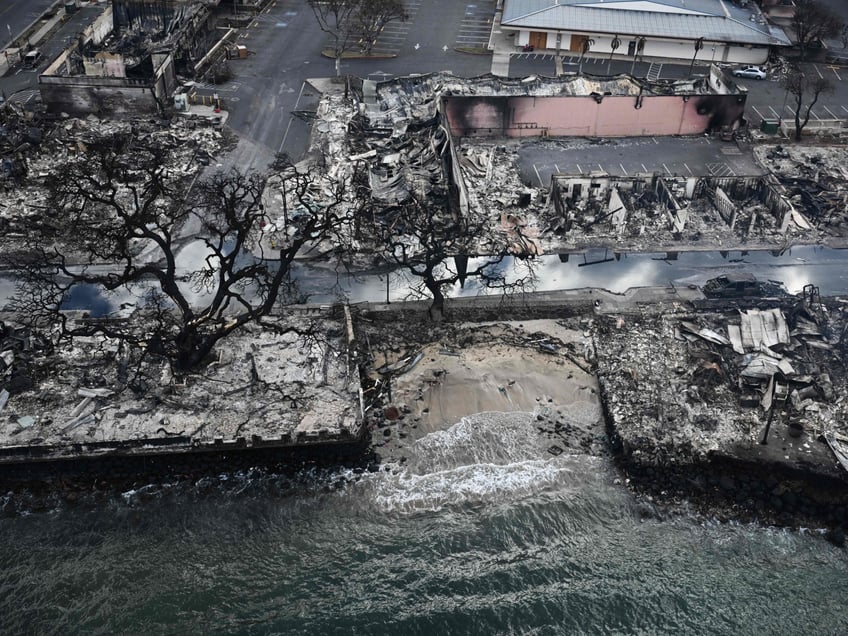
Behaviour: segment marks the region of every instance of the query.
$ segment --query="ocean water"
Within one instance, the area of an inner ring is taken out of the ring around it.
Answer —
[[[21,511],[0,519],[0,634],[679,634],[848,634],[848,557],[845,550],[830,545],[816,529],[792,531],[749,524],[722,524],[681,512],[659,514],[630,496],[607,457],[547,453],[550,441],[538,436],[530,414],[477,414],[413,442],[403,463],[385,465],[380,472],[321,471],[286,477],[257,471],[142,487],[96,500],[39,511]]]

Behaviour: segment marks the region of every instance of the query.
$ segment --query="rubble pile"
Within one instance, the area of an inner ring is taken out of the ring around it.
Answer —
[[[5,167],[9,161],[12,168],[0,174],[0,188],[5,188],[5,196],[0,199],[0,225],[4,230],[4,241],[8,243],[26,233],[28,221],[49,212],[46,204],[51,178],[70,162],[85,162],[87,146],[94,140],[121,135],[138,143],[167,149],[169,172],[182,178],[190,178],[199,173],[227,143],[224,133],[210,120],[201,117],[177,118],[165,121],[151,120],[117,121],[101,120],[94,116],[83,119],[69,119],[50,121],[17,122],[0,128],[0,156]]]
[[[595,335],[599,377],[611,423],[622,442],[624,454],[640,464],[659,466],[705,461],[714,452],[757,448],[763,441],[779,448],[778,454],[799,465],[819,463],[823,449],[818,437],[830,437],[838,447],[840,437],[848,437],[848,395],[845,388],[847,306],[839,300],[826,304],[819,300],[814,289],[808,289],[804,297],[783,305],[767,305],[731,313],[606,316],[599,318]],[[827,451],[828,469],[836,458]],[[654,355],[659,349],[665,353],[661,358]]]
[[[657,95],[710,94],[711,90],[706,78],[687,79],[668,82],[652,82],[623,74],[614,77],[585,75],[576,76],[509,78],[500,77],[489,74],[473,78],[460,78],[447,73],[433,73],[421,75],[401,77],[379,83],[378,109],[384,114],[375,120],[391,125],[392,119],[396,117],[424,120],[434,117],[439,111],[441,98],[447,96],[524,96],[539,97],[609,95]]]
[[[0,333],[0,353],[3,387],[0,391],[0,443],[4,457],[28,456],[35,452],[57,458],[122,450],[135,453],[161,452],[164,445],[172,451],[291,445],[297,443],[354,439],[360,434],[358,374],[348,358],[346,330],[336,319],[315,319],[315,337],[306,340],[295,333],[282,333],[287,321],[277,319],[278,330],[253,324],[218,345],[217,358],[190,374],[175,376],[165,362],[132,359],[125,345],[105,337],[77,337],[72,343],[58,342],[6,325]],[[304,326],[303,316],[289,318]]]
[[[848,150],[843,146],[801,146],[764,145],[755,147],[755,154],[759,162],[773,173],[780,184],[781,193],[801,212],[813,227],[815,239],[821,241],[845,239],[848,235],[848,171],[845,167],[848,156]]]

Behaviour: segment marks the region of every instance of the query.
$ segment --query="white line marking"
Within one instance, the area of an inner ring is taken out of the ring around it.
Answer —
[[[662,163],[663,167],[670,176],[672,174],[668,167],[667,167],[665,163]]]
[[[604,172],[604,170],[600,163],[597,163],[598,167],[601,172]]]
[[[839,117],[831,111],[828,107],[823,105],[822,107],[834,118],[837,119],[839,119]]]
[[[815,112],[811,110],[810,113],[810,114],[818,120],[820,121],[821,119]]]
[[[823,79],[824,77],[817,65],[813,64],[813,68],[815,69],[819,76],[819,77]]]
[[[646,174],[648,172],[646,167],[643,162],[641,165],[643,169],[643,170]]]
[[[561,174],[561,172],[557,164],[555,162],[554,166],[558,174]]]
[[[278,154],[281,153],[286,141],[292,121],[294,120],[294,115],[290,115],[290,118],[287,126],[282,140],[278,150]],[[298,108],[299,102],[302,96],[306,83],[304,82],[301,87],[294,109],[295,112]]]
[[[847,106],[842,105],[841,108],[847,112],[848,112],[848,108],[845,107]]]
[[[765,119],[765,118],[761,112],[754,106],[752,106],[752,110],[753,110],[758,114],[761,119]]]
[[[683,164],[685,168],[690,174],[694,176],[694,174],[687,164],[684,162]]]
[[[541,177],[537,168],[535,164],[533,164],[533,167],[537,177],[540,183],[540,186],[544,187],[545,185],[541,178]]]
[[[579,164],[576,164],[578,171],[579,174],[581,174],[583,173],[582,169]]]
[[[770,105],[769,108],[774,115],[779,118],[780,118],[780,114],[775,111]]]

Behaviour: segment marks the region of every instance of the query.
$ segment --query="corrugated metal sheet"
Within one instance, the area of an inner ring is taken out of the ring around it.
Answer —
[[[738,13],[739,9],[733,6],[734,12],[725,13],[720,7],[722,3],[697,3],[697,10],[713,7],[712,15],[664,12],[662,3],[641,3],[656,5],[656,10],[647,11],[616,9],[614,1],[609,3],[610,9],[566,0],[510,0],[506,0],[501,25],[509,27],[591,33],[611,33],[626,35],[680,39],[696,39],[702,37],[707,40],[765,45],[776,44],[789,44],[788,40],[781,36],[782,32],[748,19],[749,13]],[[672,1],[665,4],[680,7],[681,3]],[[687,3],[689,9],[693,9],[693,3]]]
[[[752,309],[741,312],[741,331],[742,343],[745,348],[751,350],[759,350],[761,346],[771,347],[781,343],[790,343],[788,328],[782,313],[779,309],[774,309],[763,311]]]

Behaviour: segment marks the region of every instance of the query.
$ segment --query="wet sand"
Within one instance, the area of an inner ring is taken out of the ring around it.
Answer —
[[[563,327],[553,320],[534,320],[511,323],[465,324],[463,328],[473,331],[485,327],[493,335],[484,342],[478,342],[459,348],[450,349],[437,342],[428,344],[421,351],[424,357],[410,370],[394,377],[392,384],[392,404],[406,413],[398,423],[398,434],[383,434],[385,450],[392,451],[427,433],[449,427],[469,415],[485,412],[525,412],[537,414],[537,422],[562,422],[584,429],[595,429],[602,425],[601,409],[596,378],[580,367],[589,368],[583,357],[590,345],[589,339],[581,332]],[[539,348],[545,336],[564,343],[573,343],[573,347],[556,346],[555,352]]]

